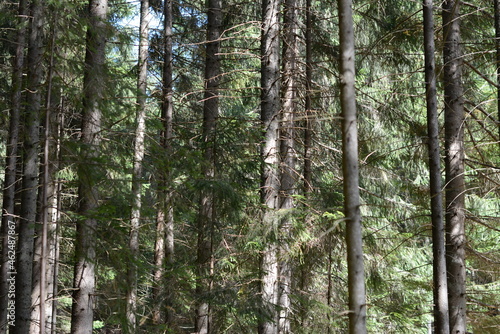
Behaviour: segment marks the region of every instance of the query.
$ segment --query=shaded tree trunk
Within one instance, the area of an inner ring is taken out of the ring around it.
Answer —
[[[4,334],[7,329],[8,304],[9,300],[14,301],[8,294],[9,288],[9,284],[15,283],[11,279],[11,273],[15,271],[8,266],[15,263],[9,261],[10,256],[14,260],[16,247],[15,228],[16,222],[14,218],[15,198],[16,183],[18,182],[17,173],[18,150],[22,92],[23,78],[24,51],[26,39],[26,27],[24,23],[27,19],[26,10],[26,0],[19,0],[18,16],[16,21],[19,27],[17,32],[16,45],[13,67],[10,113],[8,141],[6,147],[6,156],[5,173],[3,187],[3,192],[2,217],[0,234],[2,242],[1,251],[0,294],[0,334]],[[13,316],[8,320],[14,321]],[[8,231],[12,231],[10,235]]]
[[[134,147],[134,162],[132,180],[132,202],[129,243],[130,253],[130,260],[127,273],[127,318],[127,333],[136,333],[137,290],[137,264],[139,260],[140,253],[139,244],[139,232],[141,217],[142,174],[144,154],[145,122],[147,91],[147,69],[149,46],[149,0],[141,0],[140,11],[140,24],[139,31],[140,35],[138,57],[138,65],[137,94],[136,127]]]
[[[358,145],[357,126],[357,119],[355,89],[355,49],[352,13],[352,0],[338,0],[339,21],[340,53],[340,95],[342,114],[342,135],[344,191],[344,212],[346,220],[346,237],[348,272],[349,310],[349,334],[362,334],[367,332],[366,325],[366,307],[362,239],[362,233],[359,192]]]
[[[101,123],[102,113],[100,104],[103,98],[104,85],[106,28],[107,8],[107,0],[89,0],[89,25],[87,31],[83,91],[83,103],[81,139],[82,146],[80,160],[78,167],[78,177],[79,181],[78,194],[79,205],[78,212],[83,218],[77,222],[75,252],[74,283],[73,300],[71,322],[71,334],[92,334],[95,297],[95,287],[96,233],[97,223],[96,210],[99,204],[99,195],[97,187],[98,179],[102,177],[102,171],[97,160],[99,156],[99,148],[101,140]]]
[[[165,162],[159,176],[157,222],[155,249],[155,269],[154,276],[155,280],[153,288],[153,297],[155,301],[155,306],[153,316],[153,323],[158,324],[166,320],[168,328],[174,327],[174,314],[171,306],[173,297],[173,280],[169,277],[165,278],[165,265],[172,266],[174,259],[174,222],[172,202],[172,194],[169,189],[170,175],[170,166],[169,162]],[[162,148],[168,157],[171,153],[171,143],[173,132],[173,41],[172,25],[173,23],[172,0],[164,0],[164,37],[164,62],[162,72],[162,95],[161,116],[163,127],[160,135]],[[163,309],[166,305],[166,311]]]
[[[276,308],[278,301],[278,280],[277,237],[274,233],[277,220],[276,210],[279,204],[278,141],[278,134],[279,122],[278,115],[280,107],[280,12],[281,0],[262,0],[262,7],[261,65],[261,125],[263,129],[263,141],[261,145],[261,202],[264,207],[262,215],[263,232],[265,236],[261,262],[261,295],[263,306],[266,311],[259,320],[258,334],[278,334],[278,316]]]
[[[216,152],[215,153],[216,129],[219,107],[218,91],[221,73],[219,56],[221,27],[222,23],[222,0],[209,0],[207,16],[208,21],[207,32],[205,75],[205,86],[202,129],[203,151],[202,174],[205,180],[214,181]],[[213,333],[211,304],[208,298],[213,285],[214,247],[213,243],[215,214],[213,190],[208,187],[202,190],[201,194],[197,225],[198,231],[197,259],[198,273],[196,291],[198,301],[196,318],[196,331],[201,334]]]
[[[430,194],[431,202],[431,214],[433,249],[433,278],[434,286],[433,290],[434,302],[434,328],[436,334],[449,334],[449,329],[448,301],[447,290],[446,263],[445,253],[443,215],[442,208],[441,173],[440,162],[439,129],[436,90],[436,81],[434,51],[435,53],[434,33],[433,0],[423,0],[424,49],[425,61],[425,78],[427,113],[429,164]]]
[[[445,102],[445,160],[446,182],[445,190],[446,194],[446,260],[448,280],[448,289],[450,332],[456,334],[464,334],[466,330],[466,301],[465,278],[465,214],[464,209],[465,193],[464,170],[464,106],[462,80],[462,56],[460,42],[459,0],[447,0],[443,2],[442,12],[444,41],[443,55],[444,65],[443,73]]]
[[[292,211],[294,207],[293,195],[296,194],[297,173],[296,166],[297,160],[295,146],[295,113],[297,112],[298,66],[299,47],[298,42],[298,27],[297,4],[296,0],[284,0],[283,48],[283,73],[282,78],[283,84],[283,102],[280,117],[279,139],[280,149],[280,181],[279,206],[281,219],[279,233],[279,272],[278,289],[279,297],[278,302],[279,312],[278,333],[290,333],[290,301],[292,268],[289,256],[290,251],[289,246],[292,230]]]
[[[38,176],[39,170],[38,160],[39,148],[39,135],[41,100],[41,86],[43,71],[42,65],[43,57],[43,7],[41,1],[33,1],[30,6],[31,14],[31,21],[29,37],[27,62],[28,68],[28,90],[24,120],[25,126],[24,147],[24,160],[21,204],[21,214],[19,226],[16,290],[16,316],[15,327],[10,328],[13,333],[25,334],[29,332],[31,320],[31,304],[34,240],[37,206]]]

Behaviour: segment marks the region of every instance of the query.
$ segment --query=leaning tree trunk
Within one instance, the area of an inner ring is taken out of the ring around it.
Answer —
[[[342,114],[342,132],[344,195],[344,212],[346,220],[346,237],[348,272],[349,309],[349,334],[363,334],[367,332],[366,325],[366,311],[362,235],[359,189],[358,146],[355,89],[355,48],[351,0],[338,0],[339,20],[340,48],[340,95]]]
[[[130,261],[127,272],[127,307],[126,311],[127,319],[127,333],[136,333],[137,292],[137,264],[139,260],[139,232],[141,215],[142,173],[142,168],[144,156],[145,120],[147,89],[147,68],[149,45],[149,0],[141,0],[140,15],[140,25],[139,30],[140,34],[138,58],[138,63],[139,71],[137,81],[137,96],[136,127],[134,147],[134,160],[132,180],[132,202],[129,243],[130,255]]]
[[[26,10],[26,0],[20,0],[19,3],[17,22],[18,26],[16,44],[13,67],[11,99],[9,129],[8,141],[6,147],[6,160],[3,192],[2,217],[0,235],[2,241],[1,252],[0,293],[0,334],[5,334],[7,329],[8,303],[10,299],[8,293],[9,285],[15,281],[10,280],[11,273],[15,271],[10,268],[9,255],[15,256],[15,250],[16,244],[15,235],[15,227],[16,223],[14,219],[15,196],[16,184],[17,181],[16,170],[19,140],[19,135],[23,78],[24,51],[26,38],[26,25],[24,24],[27,19]],[[14,321],[13,317],[8,319]],[[12,231],[10,235],[8,231]]]
[[[462,56],[460,42],[459,0],[444,0],[442,10],[444,45],[443,51],[444,69],[443,73],[445,102],[445,162],[446,184],[445,188],[446,198],[446,261],[448,277],[448,287],[450,332],[456,334],[466,334],[466,300],[465,277],[465,212],[464,208],[465,194],[464,167],[464,105],[462,81]]]
[[[283,59],[283,74],[282,78],[283,86],[283,103],[280,115],[279,141],[280,147],[280,175],[279,208],[281,217],[279,228],[279,242],[278,259],[279,269],[278,291],[279,295],[278,300],[279,315],[278,328],[278,333],[290,333],[291,304],[290,300],[292,271],[289,255],[290,251],[289,247],[292,225],[292,211],[294,207],[293,196],[296,192],[297,175],[296,164],[297,160],[295,146],[295,114],[297,109],[298,61],[299,52],[298,37],[297,0],[284,0]]]
[[[434,54],[435,50],[434,35],[433,0],[424,0],[423,7],[424,43],[425,67],[425,78],[427,111],[429,166],[431,209],[433,252],[433,278],[434,286],[433,290],[434,300],[434,329],[436,334],[449,334],[449,324],[447,287],[446,266],[442,202],[441,179],[438,112],[437,107],[435,65]]]
[[[24,334],[29,332],[31,320],[31,300],[34,239],[37,205],[38,175],[39,135],[41,100],[41,93],[43,50],[43,7],[41,1],[32,1],[31,6],[31,27],[29,36],[27,64],[28,68],[28,92],[24,118],[25,132],[23,148],[24,152],[24,163],[21,202],[21,214],[19,226],[16,289],[16,316],[15,327],[10,327],[13,334]]]
[[[71,320],[71,334],[85,334],[92,333],[95,290],[96,231],[97,225],[96,211],[99,201],[99,194],[97,188],[97,181],[101,176],[102,171],[97,160],[99,156],[99,147],[101,140],[101,119],[102,115],[100,104],[103,98],[104,84],[105,48],[106,37],[105,33],[107,12],[107,0],[89,0],[89,25],[87,30],[83,90],[83,103],[81,139],[82,146],[78,173],[79,185],[78,189],[79,215],[83,218],[77,222],[75,252],[74,283],[73,300]]]
[[[263,306],[266,312],[259,321],[258,334],[278,334],[278,316],[276,308],[278,301],[278,272],[276,236],[273,235],[277,218],[275,211],[278,207],[279,180],[278,169],[278,114],[280,107],[280,85],[279,81],[280,75],[280,12],[281,0],[262,0],[262,7],[261,67],[261,122],[263,129],[263,141],[261,145],[261,202],[264,207],[262,217],[263,232],[265,233],[264,244],[261,261],[261,295]]]
[[[205,180],[213,181],[215,174],[215,139],[216,126],[219,109],[218,89],[220,81],[220,62],[218,54],[220,47],[220,37],[222,21],[222,5],[221,0],[208,0],[208,14],[205,78],[205,85],[202,138],[203,142],[203,152],[202,173]],[[215,212],[214,207],[214,195],[212,189],[202,189],[201,194],[197,225],[198,231],[197,259],[198,273],[196,289],[198,299],[196,319],[196,331],[200,334],[205,334],[213,332],[211,324],[212,313],[210,302],[206,299],[212,288],[213,282],[214,251],[213,246]]]

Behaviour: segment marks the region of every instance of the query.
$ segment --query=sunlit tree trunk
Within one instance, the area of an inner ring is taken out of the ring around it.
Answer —
[[[141,219],[142,189],[142,174],[144,154],[145,122],[147,91],[147,69],[149,46],[149,0],[141,0],[140,13],[138,64],[137,94],[136,127],[134,147],[134,162],[132,180],[132,202],[129,243],[130,253],[130,262],[128,267],[127,276],[127,330],[128,333],[136,333],[137,292],[137,264],[139,260],[140,251],[139,246],[139,231]]]
[[[346,237],[348,272],[349,309],[349,334],[366,334],[366,310],[362,235],[359,190],[358,145],[355,87],[355,48],[351,0],[338,0],[340,47],[340,92],[342,124],[342,136],[344,191],[344,212],[346,220]]]
[[[6,146],[6,156],[5,173],[3,187],[3,194],[2,215],[0,235],[2,241],[1,252],[0,293],[0,334],[4,334],[7,329],[8,302],[10,298],[8,295],[10,281],[10,273],[16,271],[9,267],[9,255],[15,256],[16,238],[14,233],[16,222],[14,218],[15,196],[17,177],[17,169],[20,121],[23,78],[24,51],[26,39],[26,25],[23,23],[27,20],[26,9],[26,0],[20,0],[18,5],[17,18],[16,22],[19,26],[17,32],[16,45],[13,66],[11,98],[8,142]],[[12,231],[10,235],[8,231]]]
[[[444,232],[442,201],[440,157],[438,112],[437,108],[435,62],[434,57],[435,48],[434,35],[433,0],[424,0],[423,7],[424,46],[425,64],[425,77],[428,133],[429,165],[430,193],[431,203],[432,238],[433,242],[433,277],[434,287],[433,291],[434,301],[434,328],[436,334],[449,334],[449,324],[447,286]]]
[[[464,334],[466,330],[466,300],[465,277],[465,214],[464,209],[465,193],[464,170],[464,105],[462,81],[462,58],[460,37],[459,0],[445,0],[442,5],[444,44],[443,52],[444,68],[443,72],[445,108],[445,160],[446,182],[445,186],[446,218],[446,260],[448,280],[448,293],[450,325],[450,332],[454,334]]]
[[[218,88],[220,81],[220,63],[219,56],[221,27],[222,23],[222,0],[208,0],[208,17],[205,74],[205,92],[204,97],[202,138],[203,142],[203,152],[202,173],[205,180],[213,181],[215,174],[215,161],[216,157],[215,146],[216,127],[219,110]],[[207,296],[211,290],[213,285],[214,247],[213,241],[215,213],[214,206],[214,195],[212,189],[202,189],[201,194],[197,225],[198,231],[197,259],[198,273],[196,291],[198,301],[196,318],[196,331],[200,334],[205,334],[213,332],[211,303],[207,300]]]
[[[277,221],[276,211],[279,204],[278,141],[278,132],[279,124],[278,115],[280,108],[280,14],[281,0],[262,0],[262,7],[261,67],[261,121],[263,129],[263,141],[261,145],[261,159],[262,163],[261,176],[261,202],[264,207],[262,217],[263,230],[265,234],[261,263],[261,295],[263,306],[267,312],[259,322],[258,333],[263,334],[278,334],[278,316],[276,308],[278,301],[278,275],[277,242],[274,232]]]
[[[102,171],[97,161],[101,139],[101,123],[102,113],[100,104],[103,98],[105,70],[105,56],[107,5],[107,0],[89,0],[89,25],[87,30],[83,90],[83,105],[81,139],[82,146],[80,160],[78,167],[78,177],[79,181],[78,196],[79,203],[78,212],[80,216],[85,217],[77,221],[75,252],[75,260],[73,290],[73,300],[71,320],[71,334],[92,334],[95,297],[95,280],[96,240],[97,217],[95,216],[99,203],[99,195],[97,187],[97,180],[102,177]]]
[[[30,6],[31,14],[31,21],[29,37],[27,62],[28,70],[28,91],[24,118],[25,130],[23,149],[23,157],[24,161],[21,203],[21,215],[19,225],[18,250],[16,285],[16,316],[15,327],[10,328],[12,332],[18,334],[24,334],[29,332],[31,320],[31,302],[33,261],[34,241],[34,236],[37,207],[38,175],[39,171],[38,159],[39,149],[39,135],[41,100],[41,85],[43,72],[42,65],[44,48],[43,43],[43,3],[39,1],[33,1]]]

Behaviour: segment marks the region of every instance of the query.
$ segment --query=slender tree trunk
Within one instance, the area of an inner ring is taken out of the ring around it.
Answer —
[[[342,119],[343,176],[344,180],[344,212],[346,220],[346,237],[348,273],[349,307],[349,334],[363,334],[367,332],[366,325],[366,307],[362,239],[362,233],[359,192],[358,145],[357,126],[357,119],[355,89],[355,68],[354,64],[355,56],[355,48],[351,0],[338,0],[339,20],[340,48],[340,79]]]
[[[24,23],[27,19],[26,10],[26,0],[19,0],[17,23],[19,25],[17,36],[13,67],[9,130],[9,134],[6,151],[6,160],[3,190],[2,218],[0,234],[2,243],[0,282],[0,334],[5,334],[8,327],[7,320],[11,321],[15,320],[14,315],[8,318],[8,301],[14,302],[13,296],[9,296],[9,285],[14,284],[15,280],[10,280],[11,276],[16,277],[12,273],[16,271],[9,266],[16,264],[8,259],[15,259],[15,249],[16,245],[15,228],[16,223],[14,219],[15,198],[16,182],[18,182],[17,173],[17,168],[19,137],[21,107],[23,66],[24,62],[24,52],[26,36],[26,28]]]
[[[202,137],[203,143],[203,154],[202,173],[205,180],[213,181],[215,174],[215,162],[216,154],[215,150],[216,132],[216,127],[219,110],[219,102],[218,91],[221,73],[219,56],[221,27],[222,23],[222,0],[208,0],[208,6],[207,19],[208,17],[205,74],[205,84]],[[213,240],[215,214],[214,205],[214,195],[212,189],[202,189],[198,215],[198,242],[197,259],[198,273],[196,291],[198,301],[196,319],[196,331],[200,334],[212,333],[212,314],[210,302],[207,298],[213,286],[214,247]]]
[[[313,121],[312,102],[313,98],[312,85],[312,71],[313,67],[312,58],[312,45],[313,41],[312,34],[312,7],[311,0],[306,0],[306,17],[305,40],[306,58],[305,71],[306,75],[305,82],[306,87],[305,106],[306,116],[304,134],[304,171],[303,175],[304,181],[304,192],[307,199],[313,190],[312,183],[312,147],[313,125]]]
[[[276,307],[278,303],[278,276],[277,241],[274,232],[277,221],[276,210],[279,204],[278,141],[278,132],[279,124],[278,115],[280,107],[280,14],[281,0],[262,0],[262,7],[261,65],[261,121],[263,129],[263,141],[261,145],[261,202],[264,207],[262,219],[263,230],[266,236],[261,261],[261,294],[263,306],[267,312],[260,318],[258,329],[259,334],[278,334],[278,316]]]
[[[139,246],[139,232],[141,217],[142,173],[142,168],[144,156],[145,121],[147,90],[147,68],[149,45],[149,0],[141,0],[140,13],[140,34],[138,58],[138,66],[139,70],[137,84],[137,95],[136,127],[134,153],[134,162],[132,180],[132,199],[131,222],[129,242],[130,254],[131,260],[128,267],[127,276],[128,286],[127,297],[127,333],[136,333],[137,288],[137,263],[139,260],[140,251]]]
[[[105,47],[106,37],[105,33],[107,13],[107,0],[89,0],[89,26],[87,32],[83,90],[82,134],[81,138],[82,146],[78,173],[79,183],[78,196],[79,204],[78,213],[84,218],[78,221],[76,232],[73,303],[72,307],[71,334],[92,334],[93,322],[93,315],[95,299],[95,283],[96,237],[97,219],[94,214],[99,204],[99,194],[97,188],[97,181],[101,176],[102,171],[97,160],[99,154],[101,123],[102,114],[100,104],[103,98],[104,85]]]
[[[431,206],[432,235],[433,245],[433,277],[434,287],[433,291],[434,299],[434,326],[436,334],[449,334],[449,321],[447,287],[446,266],[442,204],[441,177],[440,158],[438,113],[437,108],[435,64],[434,54],[435,50],[434,35],[433,0],[423,0],[423,7],[424,49],[425,59],[425,77],[427,112],[429,163],[430,190]]]
[[[171,203],[172,199],[172,192],[168,190],[170,175],[170,164],[166,162],[160,173],[158,189],[158,201],[157,226],[155,248],[155,267],[153,292],[155,303],[153,318],[154,323],[158,324],[166,320],[168,328],[173,328],[174,324],[174,315],[172,307],[172,303],[174,287],[173,288],[174,280],[170,277],[164,279],[165,271],[164,265],[172,266],[174,259],[174,225],[173,208]],[[173,22],[172,7],[172,0],[164,0],[164,63],[162,71],[162,114],[161,116],[163,127],[161,134],[161,145],[167,157],[171,152],[171,142],[173,134],[173,58],[172,54],[173,50],[173,39],[172,26]],[[166,307],[166,313],[164,310],[164,304]],[[166,303],[161,302],[166,299]]]
[[[498,124],[499,146],[500,144],[500,0],[494,0],[494,6],[495,28],[495,36],[496,58],[496,64],[497,86],[497,110],[498,116],[497,120]]]
[[[462,77],[462,55],[460,47],[460,37],[459,0],[444,0],[442,10],[444,41],[443,56],[444,66],[445,122],[445,133],[446,207],[446,261],[448,277],[448,289],[450,332],[456,334],[464,334],[466,330],[466,300],[465,277],[465,214],[464,209],[465,193],[464,170],[464,115]]]
[[[289,244],[291,238],[292,218],[291,214],[294,206],[293,196],[296,192],[297,175],[296,164],[297,160],[295,148],[295,115],[297,108],[298,62],[299,51],[298,40],[297,4],[296,0],[284,0],[283,65],[283,106],[280,116],[279,142],[280,146],[280,199],[279,208],[282,212],[283,217],[280,222],[279,251],[279,281],[278,285],[279,293],[278,305],[279,309],[278,333],[290,333],[290,301],[292,269],[291,264],[288,258],[290,253]]]
[[[41,1],[32,1],[31,6],[31,26],[28,47],[28,92],[25,113],[24,161],[21,204],[21,218],[19,226],[16,290],[16,317],[15,326],[11,329],[13,333],[25,334],[29,332],[31,319],[31,302],[33,257],[34,245],[33,241],[34,237],[37,207],[38,173],[39,135],[41,100],[41,94],[43,46],[43,9]]]

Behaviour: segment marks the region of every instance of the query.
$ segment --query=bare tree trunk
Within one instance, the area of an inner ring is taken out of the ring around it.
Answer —
[[[16,285],[16,316],[15,327],[10,328],[13,333],[25,334],[29,332],[31,320],[31,302],[34,241],[37,206],[38,177],[39,169],[38,163],[39,145],[39,135],[41,100],[41,85],[43,72],[42,68],[43,54],[43,9],[41,1],[32,1],[31,6],[31,26],[28,47],[28,91],[25,115],[24,161],[21,206],[21,218],[19,226],[17,270]]]
[[[153,323],[158,324],[166,320],[168,329],[174,327],[174,316],[172,308],[173,290],[173,279],[165,278],[165,264],[172,266],[174,258],[174,225],[173,208],[171,203],[172,199],[172,194],[169,189],[170,175],[170,168],[167,162],[160,172],[158,188],[158,199],[157,224],[155,248],[155,265],[153,293],[153,298],[155,301],[155,306],[153,314]],[[164,51],[164,62],[162,72],[162,81],[163,86],[162,93],[162,115],[161,115],[163,127],[161,134],[161,145],[167,157],[171,152],[171,142],[173,134],[173,58],[172,54],[173,50],[173,39],[172,26],[173,22],[172,7],[172,0],[164,0]],[[163,307],[166,306],[166,313]]]
[[[205,180],[213,181],[215,174],[215,153],[216,127],[219,110],[219,102],[218,91],[220,79],[220,65],[219,56],[221,27],[222,23],[222,0],[208,0],[208,8],[207,17],[208,21],[207,30],[206,60],[205,69],[205,84],[202,137],[203,143],[203,152],[202,173]],[[212,289],[213,281],[214,251],[213,247],[215,211],[214,206],[214,195],[212,189],[202,189],[199,208],[197,225],[198,231],[197,259],[198,273],[196,288],[196,292],[198,300],[196,319],[196,331],[200,334],[212,333],[212,314],[210,302],[207,297]]]
[[[99,154],[101,123],[102,114],[100,106],[103,97],[104,85],[105,48],[106,36],[105,32],[107,13],[107,0],[89,0],[89,26],[87,32],[85,66],[84,70],[82,128],[81,143],[82,141],[81,161],[78,167],[79,188],[78,192],[79,206],[78,213],[85,218],[77,222],[75,253],[76,262],[74,269],[74,285],[71,325],[71,334],[87,334],[92,333],[93,323],[93,315],[95,299],[95,281],[96,237],[97,219],[94,214],[99,204],[99,195],[97,187],[97,181],[102,171],[96,160]]]
[[[1,252],[0,293],[0,334],[5,334],[8,327],[7,320],[11,321],[15,320],[14,315],[8,318],[8,301],[15,301],[8,293],[10,284],[14,284],[15,280],[10,279],[14,270],[9,265],[14,265],[15,261],[9,261],[10,258],[14,260],[16,247],[15,228],[16,223],[14,219],[15,198],[16,182],[18,182],[17,171],[18,152],[22,89],[23,81],[23,70],[26,27],[23,23],[27,20],[26,9],[26,0],[20,0],[19,4],[17,21],[18,27],[16,48],[14,58],[12,80],[9,132],[8,142],[6,146],[6,157],[5,174],[3,188],[3,192],[2,217],[0,235],[2,242]]]
[[[149,47],[149,0],[141,0],[140,15],[140,34],[138,58],[138,64],[139,70],[137,84],[137,98],[136,127],[134,153],[134,163],[132,179],[132,200],[131,221],[129,243],[131,261],[128,266],[127,277],[128,284],[127,285],[127,333],[136,333],[137,288],[137,263],[139,260],[140,251],[139,246],[139,232],[141,217],[142,174],[144,154],[145,121],[147,90],[147,67]]]
[[[459,0],[444,0],[442,10],[444,41],[443,55],[444,65],[445,123],[445,133],[446,207],[446,261],[448,277],[448,289],[450,332],[456,334],[466,334],[466,300],[465,277],[465,214],[464,209],[465,193],[464,170],[464,115],[462,77],[462,55],[460,47],[460,39]]]
[[[346,237],[348,273],[349,307],[349,334],[363,334],[367,332],[366,325],[366,307],[362,239],[362,233],[359,192],[358,145],[356,104],[355,89],[355,52],[354,31],[352,15],[352,0],[338,0],[339,20],[340,48],[340,79],[342,119],[343,174],[344,180],[344,212],[346,220]]]
[[[449,323],[446,266],[442,201],[440,157],[439,136],[439,127],[437,105],[435,63],[434,54],[435,50],[434,35],[433,0],[423,0],[423,7],[424,49],[425,59],[425,78],[427,111],[429,166],[431,209],[433,252],[433,277],[434,287],[433,291],[434,299],[434,326],[436,334],[449,334]]]
[[[312,34],[312,0],[306,0],[306,20],[305,37],[306,59],[305,71],[306,75],[305,82],[306,87],[305,106],[306,116],[304,134],[304,170],[303,174],[304,182],[304,191],[306,198],[311,194],[313,190],[312,183],[312,147],[313,125],[313,121],[312,102],[313,98],[312,83],[312,71],[313,67],[312,58],[312,45],[313,41]]]
[[[279,208],[282,212],[282,218],[280,222],[279,237],[279,279],[278,283],[279,295],[278,303],[279,314],[278,333],[290,333],[290,302],[292,267],[288,258],[290,253],[289,244],[291,238],[292,220],[292,211],[294,207],[293,195],[296,194],[297,173],[296,166],[297,160],[295,146],[295,115],[297,111],[298,67],[297,63],[299,58],[297,4],[296,0],[284,0],[283,65],[283,74],[282,78],[284,94],[283,99],[283,108],[280,115],[279,143],[280,147],[280,199]]]
[[[277,241],[274,232],[278,219],[276,213],[279,203],[278,142],[278,134],[279,122],[278,115],[280,107],[280,14],[281,0],[262,0],[262,7],[261,65],[261,119],[264,140],[261,146],[261,202],[264,206],[262,220],[263,230],[265,234],[261,263],[261,290],[263,307],[267,312],[260,318],[258,329],[259,334],[278,334],[278,316],[276,307],[278,303],[278,276]]]

